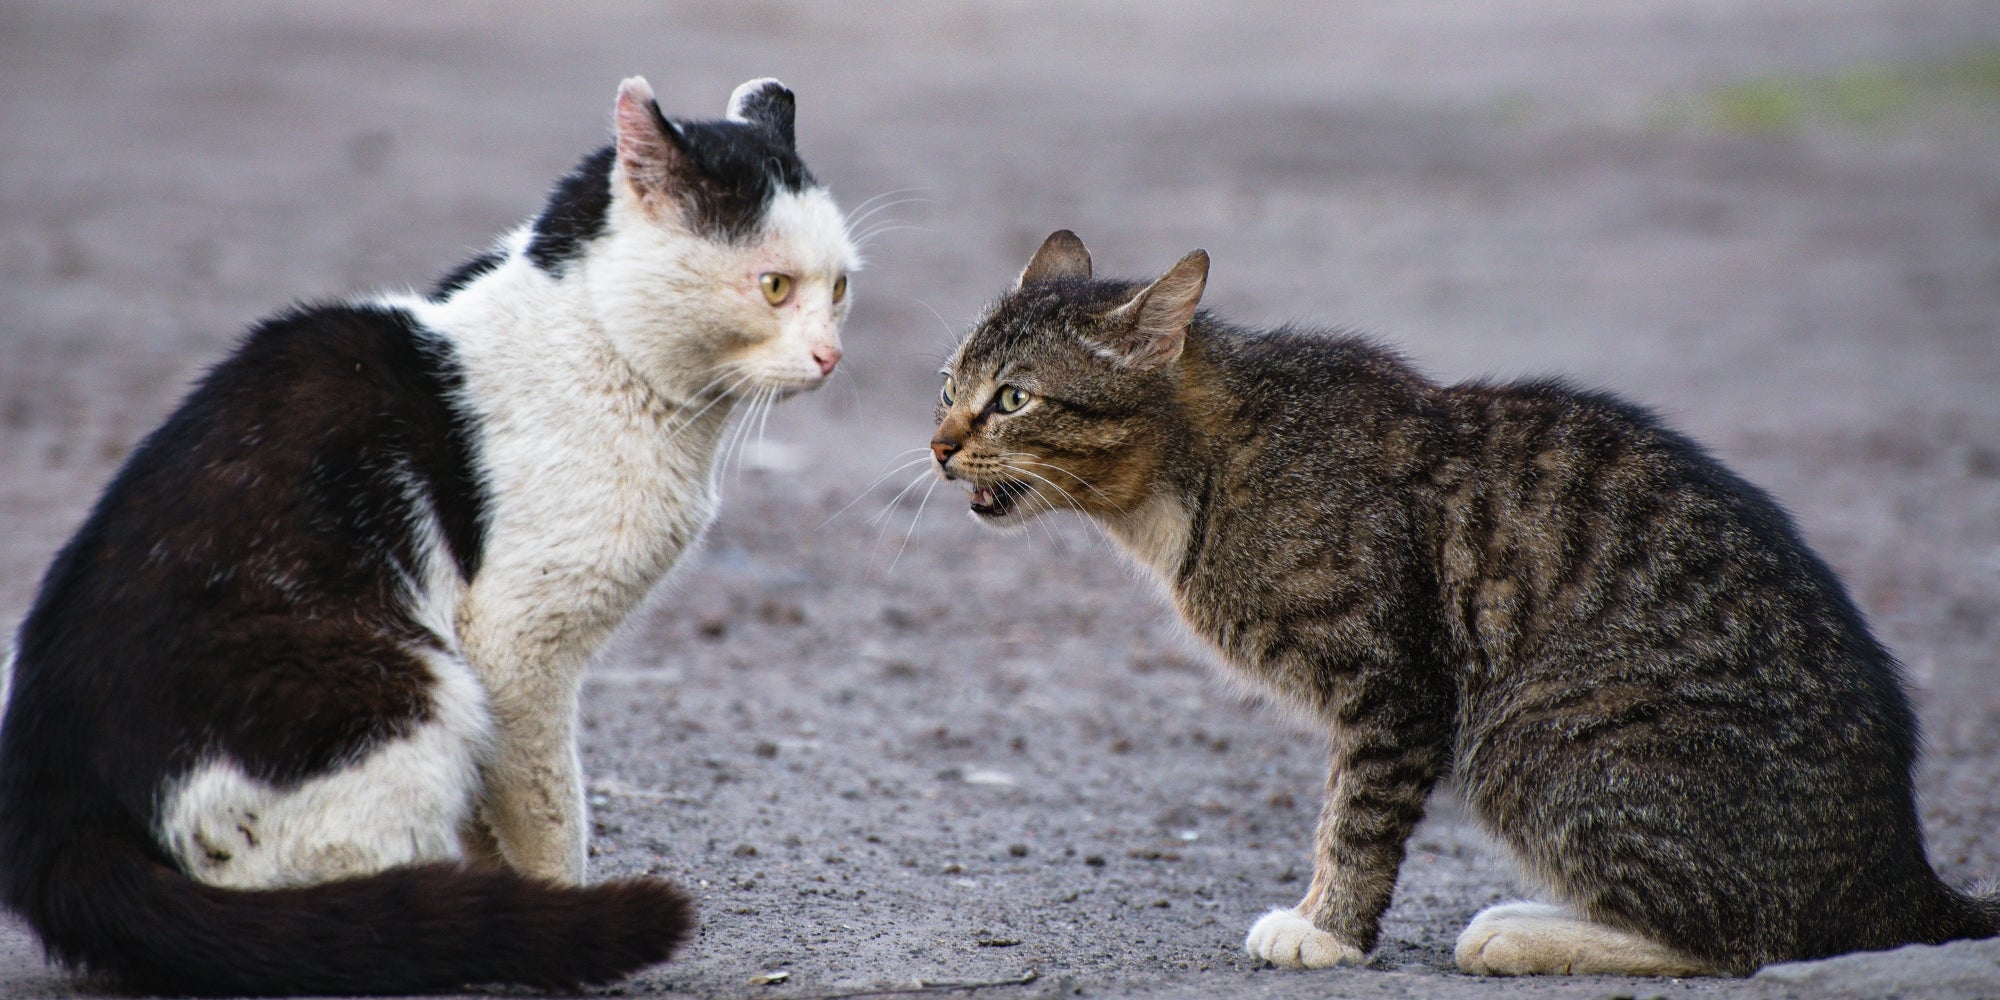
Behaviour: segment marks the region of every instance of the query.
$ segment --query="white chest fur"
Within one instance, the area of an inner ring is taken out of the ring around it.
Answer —
[[[460,642],[478,667],[485,654],[511,649],[508,659],[538,661],[553,669],[574,670],[698,538],[714,516],[713,455],[731,406],[726,402],[666,401],[584,322],[566,323],[563,311],[542,309],[533,328],[523,329],[470,301],[426,315],[455,340],[465,372],[464,402],[479,422],[477,460],[488,485],[489,514],[483,563],[456,616]]]

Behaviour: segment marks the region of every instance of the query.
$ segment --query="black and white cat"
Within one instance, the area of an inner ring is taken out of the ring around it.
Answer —
[[[58,959],[144,990],[184,993],[408,992],[492,981],[556,987],[608,981],[665,958],[693,925],[689,900],[665,881],[638,879],[584,887],[586,824],[575,729],[581,668],[609,633],[701,534],[715,511],[714,458],[733,408],[820,386],[838,363],[848,275],[859,263],[840,211],[795,153],[792,94],[774,79],[744,83],[719,121],[668,121],[642,78],[618,91],[615,140],[561,181],[541,215],[447,278],[430,297],[399,295],[295,309],[261,324],[134,453],[53,565],[19,633],[0,745],[0,891]]]

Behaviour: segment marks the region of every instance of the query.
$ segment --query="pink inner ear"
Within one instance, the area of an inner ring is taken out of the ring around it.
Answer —
[[[643,77],[633,77],[622,81],[618,94],[615,112],[615,127],[622,146],[628,136],[642,136],[650,133],[657,134],[657,127],[654,122],[655,110],[655,99],[652,89]]]
[[[649,202],[667,195],[679,150],[663,130],[663,121],[650,87],[643,78],[633,77],[621,83],[615,113],[616,142],[619,160],[636,193]]]

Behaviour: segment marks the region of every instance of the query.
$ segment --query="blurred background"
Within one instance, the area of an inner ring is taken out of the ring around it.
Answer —
[[[1370,331],[1443,380],[1557,373],[1646,402],[1786,502],[1908,668],[1929,733],[1924,809],[1939,867],[1955,881],[2000,875],[2000,399],[2000,5],[1987,0],[1280,3],[471,3],[0,2],[0,621],[17,622],[42,570],[127,451],[253,320],[290,302],[428,283],[537,210],[551,181],[606,137],[618,79],[646,74],[669,115],[716,117],[737,82],[776,75],[797,91],[799,148],[867,237],[841,372],[826,390],[782,407],[724,474],[725,512],[706,545],[601,663],[587,705],[602,874],[655,870],[699,885],[708,927],[688,957],[639,987],[714,993],[776,968],[797,988],[1019,974],[1128,992],[1285,994],[1329,983],[1254,971],[1236,952],[1251,919],[1299,894],[1323,764],[1321,743],[1215,683],[1158,602],[1083,525],[1050,521],[1017,538],[979,532],[957,496],[894,464],[927,440],[938,363],[1051,229],[1081,233],[1103,273],[1150,277],[1195,246],[1214,258],[1206,305],[1242,323],[1302,322]],[[1415,844],[1377,970],[1340,974],[1343,989],[1514,989],[1444,978],[1451,939],[1475,907],[1512,893],[1505,860],[1443,800]],[[58,990],[17,928],[0,951],[0,991]]]

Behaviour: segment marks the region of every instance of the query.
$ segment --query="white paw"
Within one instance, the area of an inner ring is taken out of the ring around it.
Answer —
[[[1551,904],[1519,901],[1493,905],[1475,915],[1456,941],[1455,959],[1461,970],[1472,975],[1510,976],[1567,971],[1560,956],[1547,955],[1551,930],[1575,922],[1566,909]]]
[[[1645,976],[1683,976],[1711,974],[1713,970],[1701,961],[1639,935],[1579,918],[1564,908],[1542,903],[1519,902],[1496,905],[1477,914],[1458,938],[1454,957],[1461,970],[1473,975],[1506,976],[1553,974],[1607,974]]]
[[[1245,943],[1246,951],[1252,956],[1281,967],[1298,968],[1322,968],[1345,964],[1359,964],[1367,960],[1364,953],[1329,933],[1319,929],[1293,909],[1279,909],[1266,914],[1252,926]]]

